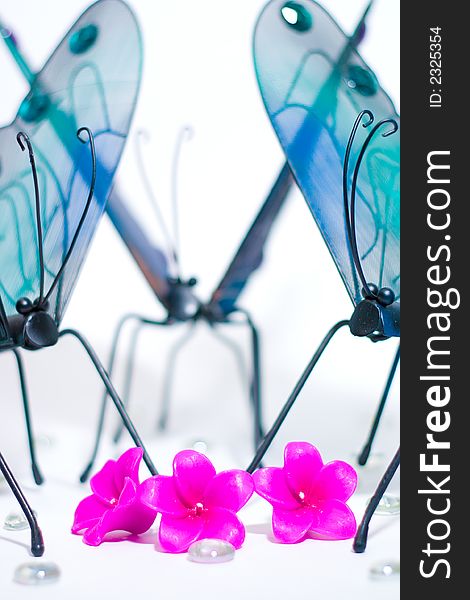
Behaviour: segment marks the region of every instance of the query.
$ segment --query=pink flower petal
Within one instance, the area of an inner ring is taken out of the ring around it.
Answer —
[[[219,508],[215,507],[207,510],[204,516],[205,522],[201,538],[208,538],[225,540],[233,545],[237,549],[241,547],[245,538],[245,528],[234,512],[225,508]]]
[[[159,541],[163,549],[169,552],[174,553],[185,552],[193,542],[199,538],[204,526],[204,519],[198,516],[190,516],[178,519],[164,514],[161,519],[159,533]]]
[[[317,510],[317,519],[311,528],[309,533],[314,537],[320,537],[321,539],[340,540],[349,539],[355,536],[357,526],[354,515],[349,507],[340,500],[334,499],[325,501]]]
[[[197,503],[202,502],[203,497],[208,484],[216,473],[215,469],[209,459],[202,454],[192,450],[185,450],[178,453],[175,457],[173,463],[173,469],[176,487],[181,499],[186,506],[190,508],[194,507]]]
[[[273,510],[272,523],[274,536],[280,541],[284,543],[295,543],[304,539],[307,533],[316,519],[315,514],[313,509],[309,507],[304,507],[297,510],[284,510],[276,508]]]
[[[344,502],[348,500],[355,491],[357,484],[357,474],[352,466],[342,461],[332,461],[324,466],[320,472],[315,482],[308,500],[315,504],[318,500],[337,499]]]
[[[312,444],[305,442],[291,442],[286,445],[284,453],[284,468],[287,484],[295,497],[302,493],[304,498],[308,498],[313,484],[323,466],[323,462],[319,452]]]
[[[251,475],[245,471],[239,470],[227,470],[219,473],[210,481],[205,492],[203,503],[205,507],[209,508],[214,507],[222,507],[230,510],[236,513],[244,506],[252,495],[254,490],[254,483]]]
[[[139,496],[142,502],[146,505],[153,508],[158,512],[176,517],[182,517],[186,515],[188,510],[182,503],[176,491],[174,477],[158,475],[145,480],[139,487]]]
[[[102,542],[104,537],[109,530],[103,530],[102,525],[102,520],[100,520],[92,527],[86,530],[83,535],[83,542],[91,546],[99,546]]]
[[[117,460],[114,472],[114,480],[116,487],[119,492],[123,487],[125,478],[128,477],[133,480],[135,484],[139,485],[139,468],[143,453],[143,449],[139,447],[132,447],[121,455],[119,459]]]
[[[114,474],[116,466],[116,461],[112,460],[108,460],[99,472],[98,472],[90,479],[90,486],[94,494],[110,505],[119,498],[121,489],[117,489],[114,480]]]
[[[155,510],[143,504],[136,495],[136,485],[131,479],[127,478],[121,496],[123,503],[118,503],[114,509],[110,509],[105,512],[102,517],[94,526],[89,528],[83,535],[83,541],[89,545],[96,546],[102,543],[107,533],[114,531],[125,531],[134,534],[139,534],[143,533],[149,529],[153,523],[157,514]]]
[[[128,477],[125,477],[123,488],[118,500],[118,506],[121,507],[131,504],[136,498],[137,486],[133,480]]]
[[[94,525],[103,515],[108,510],[108,506],[95,496],[91,495],[83,499],[78,505],[75,511],[74,520],[72,527],[72,533],[77,533]]]
[[[300,507],[300,503],[293,495],[287,484],[284,469],[276,467],[265,467],[257,470],[253,475],[253,479],[256,493],[272,504],[275,509],[294,510]]]
[[[125,527],[121,524],[121,520],[122,512],[115,509],[110,509],[104,513],[103,517],[92,527],[91,527],[84,532],[83,537],[83,541],[87,544],[93,546],[97,546],[101,544],[107,534],[113,531],[121,530],[126,531]]]

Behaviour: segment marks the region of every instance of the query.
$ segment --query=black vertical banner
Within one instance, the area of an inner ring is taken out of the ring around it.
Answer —
[[[466,180],[470,175],[469,122],[469,53],[470,29],[463,13],[463,3],[429,0],[421,3],[402,2],[401,45],[401,139],[402,341],[401,392],[402,414],[402,538],[401,565],[403,598],[450,599],[467,597],[465,582],[468,572],[466,542],[470,537],[470,469],[467,463],[470,456],[470,434],[468,412],[470,396],[467,384],[470,373],[470,331],[468,313],[468,296],[470,272],[470,192]]]

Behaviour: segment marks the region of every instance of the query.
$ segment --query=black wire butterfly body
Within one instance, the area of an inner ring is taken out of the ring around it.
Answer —
[[[254,416],[254,436],[256,448],[262,439],[259,340],[257,328],[247,311],[238,307],[238,300],[251,275],[262,263],[265,243],[294,182],[294,177],[290,166],[287,161],[282,168],[269,194],[237,251],[226,272],[208,302],[200,301],[195,291],[196,278],[184,281],[180,278],[171,278],[168,274],[168,259],[162,251],[151,243],[116,190],[112,194],[107,209],[108,215],[159,300],[167,311],[167,316],[160,322],[133,314],[127,315],[119,322],[113,341],[109,366],[109,372],[113,370],[119,339],[125,323],[131,319],[138,322],[131,341],[127,362],[124,399],[129,397],[138,334],[142,325],[166,326],[178,323],[204,321],[212,327],[214,332],[217,325],[237,323],[231,317],[241,313],[251,331],[252,347],[252,376],[250,393]],[[158,426],[163,429],[168,421],[169,391],[177,353],[190,338],[195,328],[191,328],[188,334],[179,340],[171,351],[164,386],[163,404]],[[335,64],[334,71],[341,68],[364,37],[366,18],[372,5],[371,1],[363,13],[354,31],[347,41]],[[99,420],[96,440],[91,459],[83,475],[84,480],[90,471],[97,453],[105,416],[105,405],[104,400]],[[327,95],[336,84],[335,77],[325,82],[319,95]],[[238,354],[238,348],[219,334],[219,338]],[[149,196],[153,200],[151,187],[144,173],[143,179]],[[119,439],[122,428],[115,433],[115,440]],[[328,107],[328,114],[334,114],[334,107]],[[374,329],[375,335],[378,340],[378,329]]]
[[[74,329],[60,329],[62,318],[99,219],[104,209],[134,111],[140,81],[141,65],[141,44],[139,28],[129,8],[119,0],[100,0],[82,14],[66,35],[42,70],[36,74],[31,73],[10,35],[4,39],[31,87],[13,122],[0,130],[0,204],[2,211],[0,226],[0,352],[12,351],[16,358],[23,400],[33,474],[37,485],[43,481],[36,459],[24,369],[19,349],[36,350],[55,345],[62,336],[71,335],[81,343],[103,383],[135,444],[143,448],[144,460],[153,475],[156,469],[96,353],[81,333]],[[5,460],[0,453],[0,469],[23,510],[31,529],[31,551],[36,557],[44,553],[44,544],[37,520]],[[14,138],[23,150],[29,150],[30,168],[26,168]],[[82,133],[87,134],[91,151],[86,152],[83,143]],[[115,26],[108,27],[111,14]],[[77,120],[90,126],[79,127]]]
[[[355,307],[352,318],[338,322],[329,331],[312,357],[271,428],[266,435],[248,469],[251,473],[257,468],[318,361],[335,334],[346,325],[354,336],[367,337],[375,342],[400,336],[399,193],[399,146],[395,138],[387,139],[398,131],[398,117],[390,99],[379,85],[374,74],[354,49],[348,48],[347,37],[328,13],[314,0],[288,1],[270,0],[259,18],[254,37],[254,53],[258,81],[266,108],[295,177],[323,237]],[[368,506],[357,532],[353,547],[355,552],[364,552],[366,545],[370,519],[399,465],[400,454],[398,449]],[[358,461],[362,466],[367,461],[378,425],[399,361],[398,348],[374,421],[371,432]],[[358,145],[354,142],[364,116],[363,128],[367,130]],[[356,159],[352,177],[349,171],[351,155]],[[377,134],[385,124],[389,129]]]

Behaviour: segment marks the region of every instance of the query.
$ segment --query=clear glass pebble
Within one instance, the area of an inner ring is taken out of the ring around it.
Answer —
[[[206,442],[202,440],[197,440],[192,443],[192,449],[203,454],[207,452],[208,447]]]
[[[400,514],[400,497],[395,495],[389,494],[385,494],[380,501],[375,512],[376,515],[382,515],[386,516],[391,515],[396,515]]]
[[[201,563],[219,563],[231,561],[235,556],[235,549],[233,545],[226,541],[215,539],[203,539],[192,543],[188,550],[188,557],[190,561]]]
[[[400,574],[400,563],[396,561],[382,561],[373,564],[370,568],[370,571],[369,571],[371,578],[379,580],[396,579]]]
[[[54,562],[43,562],[39,561],[37,562],[30,562],[19,565],[15,570],[13,580],[17,583],[25,585],[41,585],[56,582],[60,577],[60,569]]]
[[[25,516],[22,512],[10,512],[5,518],[3,526],[5,530],[14,531],[19,531],[24,530],[29,528],[29,524]],[[37,517],[37,514],[34,510],[33,512]]]

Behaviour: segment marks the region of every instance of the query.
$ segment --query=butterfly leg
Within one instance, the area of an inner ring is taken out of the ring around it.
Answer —
[[[239,314],[244,318],[243,323],[247,325],[250,331],[251,338],[252,358],[252,370],[250,386],[250,400],[253,412],[254,428],[254,444],[256,450],[264,437],[264,432],[262,424],[262,412],[261,389],[260,346],[258,330],[253,321],[249,313],[243,309],[237,309],[234,314]],[[228,319],[224,322],[232,324],[239,324],[240,321]]]
[[[259,339],[256,329],[252,337],[253,343],[253,376],[250,382],[250,401],[255,415],[254,422],[254,429],[255,451],[264,436],[261,427],[261,412],[259,404],[254,400],[260,397],[259,356]],[[217,338],[233,352],[237,363],[241,379],[245,387],[247,376],[244,362],[243,355],[238,345],[229,338],[222,335],[217,327],[213,327],[213,331]]]
[[[222,334],[219,326],[214,326],[212,329],[214,336],[224,345],[230,350],[231,350],[236,361],[241,381],[243,382],[243,387],[245,387],[245,384],[248,379],[244,362],[244,359],[242,351],[238,344],[228,337]]]
[[[254,416],[254,437],[255,449],[258,448],[265,435],[262,424],[261,380],[260,359],[260,351],[259,334],[257,329],[248,313],[245,313],[248,327],[249,327],[251,335],[252,355],[252,377],[250,389]]]
[[[36,557],[41,557],[44,553],[44,543],[41,530],[40,529],[34,514],[19,485],[1,453],[0,454],[0,470],[18,502],[29,524],[31,532],[31,553]]]
[[[343,327],[349,324],[349,320],[342,320],[335,324],[328,332],[318,347],[307,366],[303,372],[271,428],[265,436],[257,450],[253,459],[247,469],[248,473],[253,473],[259,466],[261,461],[288,414],[294,403],[309,377],[313,369],[322,355],[331,340],[337,332]]]
[[[174,372],[175,372],[176,362],[177,357],[182,348],[186,345],[194,334],[196,321],[191,321],[189,329],[185,333],[171,348],[169,353],[163,386],[162,405],[157,426],[160,431],[164,431],[167,426],[169,415],[169,410]]]
[[[380,501],[388,487],[393,477],[397,470],[400,463],[400,449],[399,447],[396,453],[380,482],[374,494],[368,504],[362,520],[357,530],[353,545],[354,552],[359,553],[363,553],[366,548],[370,521]]]
[[[125,426],[136,446],[142,448],[143,452],[143,459],[152,475],[157,474],[157,471],[142,441],[129,416],[110,379],[98,357],[89,343],[78,331],[69,328],[63,330],[59,333],[59,337],[63,337],[66,335],[70,335],[76,338],[83,347],[88,355],[102,381],[106,388],[107,392],[114,404]]]
[[[367,463],[375,437],[390,390],[398,365],[400,358],[400,347],[398,347],[382,396],[378,408],[367,440],[358,458],[358,465],[363,466]]]
[[[103,394],[98,421],[93,449],[91,457],[86,467],[80,477],[80,481],[83,483],[88,480],[89,475],[94,465],[97,455],[103,432],[106,412],[108,392],[105,390]],[[121,318],[114,333],[111,349],[108,370],[109,377],[112,377],[117,350],[123,329],[127,322],[137,319],[139,317],[134,314],[127,314]]]
[[[138,321],[131,335],[131,339],[127,357],[123,391],[122,396],[123,403],[127,410],[129,409],[130,397],[134,370],[137,345],[140,333],[143,327],[142,323]],[[113,441],[116,445],[120,440],[123,430],[123,425],[122,421],[119,421],[113,437]]]
[[[24,367],[22,358],[18,349],[14,348],[12,351],[16,359],[20,383],[23,405],[28,441],[32,471],[35,483],[40,486],[44,481],[44,479],[39,468],[36,457],[35,445],[30,412],[29,403],[29,396],[27,388]]]

